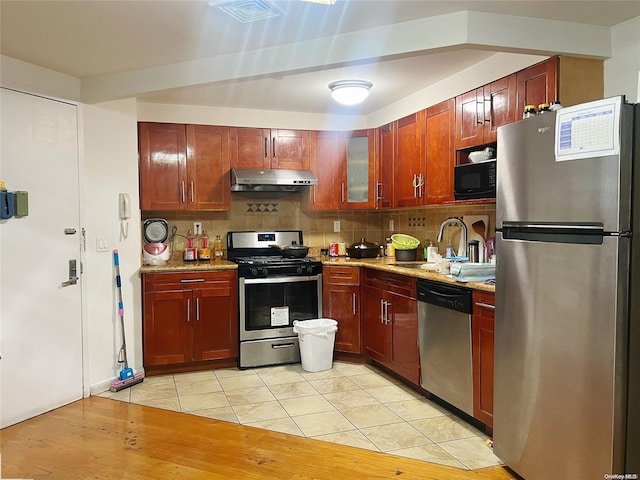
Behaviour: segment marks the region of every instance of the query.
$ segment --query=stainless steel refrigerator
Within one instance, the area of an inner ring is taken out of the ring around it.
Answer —
[[[625,104],[623,97],[615,97],[525,119],[498,129],[496,224],[497,237],[494,417],[494,452],[505,464],[527,480],[569,479],[640,478],[640,167],[640,106]]]

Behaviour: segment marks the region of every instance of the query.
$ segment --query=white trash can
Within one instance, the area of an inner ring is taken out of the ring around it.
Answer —
[[[332,369],[335,334],[337,330],[337,321],[332,319],[321,318],[309,320],[293,322],[293,332],[298,334],[300,349],[302,369],[308,372],[317,372]]]

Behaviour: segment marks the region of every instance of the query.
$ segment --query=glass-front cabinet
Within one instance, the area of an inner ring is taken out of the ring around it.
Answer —
[[[340,209],[369,209],[374,207],[374,129],[368,129],[349,132],[345,140],[346,153],[345,164],[340,185]]]

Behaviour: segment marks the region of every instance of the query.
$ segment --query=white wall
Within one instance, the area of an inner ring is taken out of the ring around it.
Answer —
[[[629,102],[640,102],[640,20],[640,16],[614,26],[611,31],[612,39],[612,57],[604,62],[604,83],[605,97],[624,94]]]
[[[139,276],[141,235],[138,190],[137,115],[135,98],[87,106],[83,106],[84,170],[83,180],[84,212],[84,224],[87,234],[87,247],[85,272],[87,325],[89,330],[89,349],[87,357],[91,393],[102,391],[108,387],[121,368],[116,365],[116,356],[121,344],[112,249],[119,251],[129,367],[140,370],[143,364],[142,353],[141,285]],[[122,192],[130,193],[132,217],[129,221],[128,238],[121,238],[118,204],[118,195]],[[97,236],[107,240],[109,252],[98,252],[96,248]]]

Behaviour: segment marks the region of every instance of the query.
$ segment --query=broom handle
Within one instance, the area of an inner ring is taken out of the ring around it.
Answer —
[[[121,349],[123,356],[124,365],[124,369],[128,368],[128,364],[126,348],[125,332],[124,317],[124,309],[121,290],[121,282],[119,262],[119,257],[118,250],[114,250],[113,253],[116,272],[117,297],[118,301],[118,312],[120,320],[122,340],[122,345]]]

